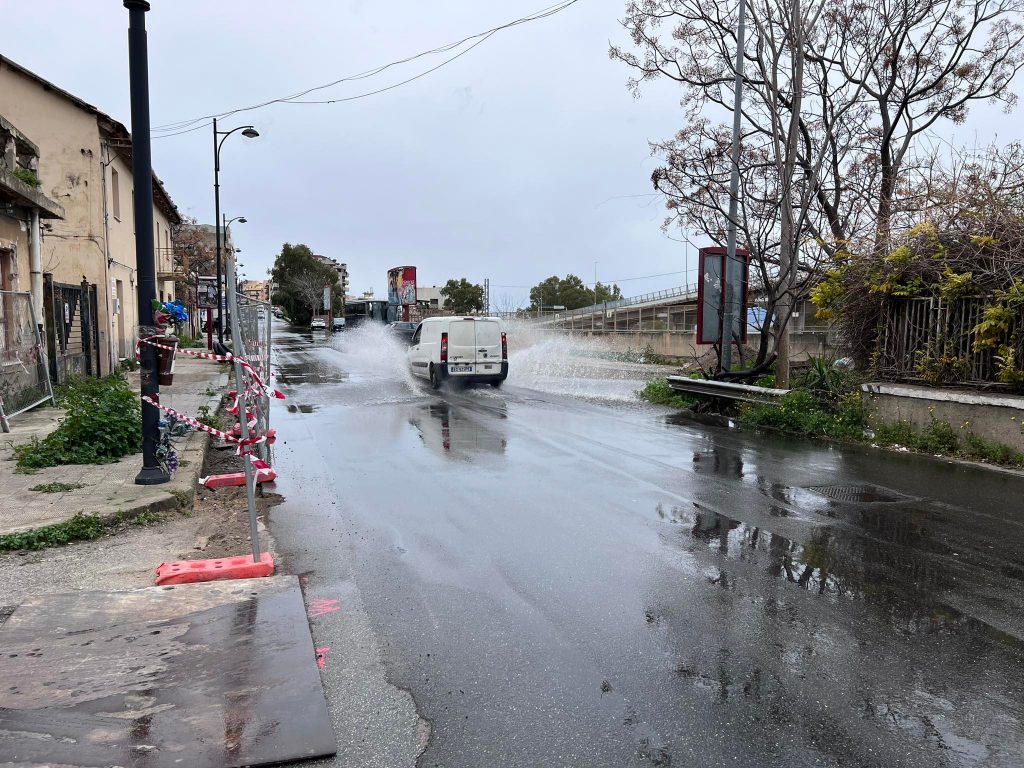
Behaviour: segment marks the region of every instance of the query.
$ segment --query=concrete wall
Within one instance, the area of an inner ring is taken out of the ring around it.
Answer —
[[[687,359],[701,357],[711,351],[711,346],[696,344],[696,337],[694,333],[659,331],[624,331],[603,333],[599,331],[574,331],[576,335],[598,338],[605,342],[610,348],[617,351],[642,350],[649,345],[657,354],[667,357]],[[835,355],[836,351],[827,346],[825,333],[806,332],[791,334],[791,349],[792,359],[796,361],[806,360],[808,356]],[[748,334],[748,347],[756,348],[759,342],[759,334]],[[552,331],[552,333],[566,333],[566,331]]]
[[[864,385],[862,397],[873,419],[888,422],[906,420],[918,428],[927,427],[933,419],[947,422],[959,433],[972,432],[987,439],[1003,443],[1024,452],[1024,396],[994,395],[888,383],[871,383]]]
[[[133,180],[130,165],[112,149],[112,165],[106,169],[107,204],[111,204],[110,167],[119,171],[120,218],[116,220],[112,206],[109,211],[109,250],[113,263],[107,268],[107,240],[104,228],[103,140],[96,115],[75,104],[59,92],[45,88],[41,83],[0,61],[0,112],[25,133],[40,147],[40,191],[64,207],[65,219],[53,221],[51,230],[44,230],[41,252],[42,270],[53,274],[55,282],[78,284],[84,279],[97,285],[100,347],[102,373],[110,371],[111,358],[133,354],[138,318],[137,308],[136,263],[132,197]],[[154,206],[154,220],[160,224],[158,271],[171,272],[173,259],[168,249],[170,232],[167,217]],[[117,282],[122,284],[124,297],[120,317],[114,314]],[[157,286],[173,298],[173,280]],[[24,280],[22,290],[29,290]]]

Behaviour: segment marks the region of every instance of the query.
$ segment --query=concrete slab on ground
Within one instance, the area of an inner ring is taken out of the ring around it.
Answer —
[[[189,505],[194,495],[209,435],[192,432],[177,445],[181,467],[169,483],[158,486],[135,486],[134,479],[141,466],[141,454],[127,457],[116,463],[101,465],[69,465],[42,469],[31,474],[18,474],[13,456],[13,447],[36,438],[41,439],[57,428],[64,413],[60,408],[41,407],[12,419],[11,432],[0,437],[0,496],[4,501],[0,519],[0,534],[7,534],[64,522],[79,513],[131,517],[147,511],[159,511]],[[215,411],[228,379],[227,369],[209,361],[180,357],[176,361],[174,385],[162,388],[161,402],[183,413],[195,416],[203,405]],[[46,493],[30,489],[55,482],[82,486],[65,492]],[[138,388],[138,374],[129,379]]]
[[[0,729],[8,736],[0,742],[0,763],[81,766],[144,764],[156,768],[186,765],[201,768],[268,764],[335,753],[335,739],[328,716],[298,578],[286,576],[170,587],[152,587],[124,592],[82,592],[34,597],[19,607],[0,629],[0,676],[6,681],[0,695]]]

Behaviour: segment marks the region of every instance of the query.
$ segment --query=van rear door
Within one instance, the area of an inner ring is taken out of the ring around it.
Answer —
[[[498,319],[484,318],[476,320],[476,351],[477,373],[488,373],[500,371],[502,358],[501,335],[501,327]]]
[[[476,363],[476,338],[475,321],[471,318],[465,319],[454,319],[449,323],[448,332],[448,360],[451,365],[460,366],[468,366]]]

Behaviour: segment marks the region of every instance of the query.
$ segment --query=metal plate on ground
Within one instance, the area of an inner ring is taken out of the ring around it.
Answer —
[[[0,628],[0,765],[97,767],[124,766],[211,768],[263,765],[336,753],[336,749],[298,579],[281,577],[149,588],[126,592],[49,595],[26,601]]]
[[[907,501],[915,498],[895,491],[878,486],[865,484],[859,485],[837,485],[815,486],[808,487],[809,490],[838,501],[858,503],[886,503]]]

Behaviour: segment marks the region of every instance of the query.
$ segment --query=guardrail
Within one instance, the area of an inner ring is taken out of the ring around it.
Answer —
[[[679,376],[667,376],[666,380],[671,388],[678,392],[759,403],[775,403],[791,391],[787,389],[773,389],[729,382],[700,379],[695,379]]]
[[[564,312],[559,312],[544,318],[556,322],[566,320],[577,316],[588,315],[619,308],[649,303],[672,298],[697,296],[697,287],[687,285],[632,297],[605,302]]]

